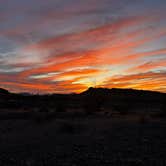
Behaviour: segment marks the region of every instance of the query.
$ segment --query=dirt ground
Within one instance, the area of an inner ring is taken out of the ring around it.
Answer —
[[[0,120],[0,166],[75,166],[103,166],[107,165],[114,166],[161,166],[165,166],[166,164],[166,122],[165,120],[156,120],[142,119],[139,117],[110,117],[104,116],[100,117],[90,116],[91,117],[75,118],[60,118],[52,120],[43,121],[31,120]]]

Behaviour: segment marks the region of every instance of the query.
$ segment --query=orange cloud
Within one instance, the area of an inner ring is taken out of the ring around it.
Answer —
[[[160,59],[162,60],[159,60],[148,62],[138,66],[133,67],[129,69],[128,68],[128,72],[133,72],[131,71],[138,72],[146,72],[151,70],[152,69],[157,69],[161,67],[165,67],[166,65],[166,60],[164,59]]]
[[[124,88],[132,88],[146,90],[154,90],[159,91],[166,92],[165,81],[166,83],[166,73],[164,72],[160,72],[156,73],[152,72],[149,72],[145,73],[140,73],[131,75],[127,75],[115,76],[105,81],[102,86],[111,88],[115,87]]]
[[[15,73],[10,73],[6,75],[0,73],[0,83],[13,90],[15,89],[21,91],[39,91],[43,93],[47,92],[79,92],[86,89],[91,83],[85,81],[88,79],[101,78],[97,86],[111,87],[134,88],[142,89],[159,90],[165,91],[162,73],[152,73],[147,71],[158,69],[160,67],[166,66],[165,60],[160,61],[158,58],[151,60],[158,55],[166,55],[166,48],[161,49],[155,48],[151,51],[141,51],[137,48],[143,47],[147,43],[159,38],[164,31],[162,28],[162,32],[158,30],[154,35],[150,31],[150,27],[134,29],[134,27],[149,21],[154,20],[154,18],[140,16],[142,17],[131,17],[124,19],[120,19],[111,23],[107,24],[91,29],[79,31],[74,33],[70,33],[41,40],[36,43],[28,44],[18,52],[19,56],[25,53],[29,58],[26,63],[23,55],[21,61],[10,59],[5,61],[6,65],[10,65],[10,67],[22,67],[26,66],[23,71]],[[111,71],[113,67],[117,68],[118,72],[125,72],[125,76],[114,75]],[[17,35],[17,30],[13,29],[8,35]],[[149,62],[145,64],[145,58],[149,58]],[[107,70],[102,69],[103,66],[108,66]],[[152,35],[144,35],[149,32]],[[139,74],[131,75],[133,72]],[[33,59],[34,55],[38,59]],[[152,80],[150,84],[148,80]],[[143,74],[142,72],[147,72]],[[130,27],[132,27],[130,31]]]

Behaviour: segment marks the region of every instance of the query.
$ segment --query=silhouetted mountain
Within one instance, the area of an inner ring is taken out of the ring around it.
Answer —
[[[80,94],[84,95],[107,95],[111,92],[110,89],[104,88],[95,88],[91,87],[89,88],[85,91]]]
[[[85,91],[81,93],[81,95],[85,95],[86,97],[86,95],[91,96],[91,95],[96,96],[126,96],[124,97],[130,96],[134,97],[135,96],[143,96],[141,97],[146,96],[166,96],[166,94],[164,93],[153,91],[142,90],[128,89],[112,88],[113,89],[103,88],[95,88],[91,87]]]
[[[121,89],[115,88],[111,89],[103,88],[92,88],[92,87],[88,89],[80,94],[84,99],[84,100],[88,102],[89,101],[91,102],[92,99],[96,101],[98,103],[104,103],[107,105],[120,105],[125,103],[125,104],[129,105],[133,104],[150,105],[157,105],[155,106],[162,104],[166,102],[166,93],[162,93],[158,92],[141,90],[129,89]]]
[[[18,94],[11,93],[4,89],[0,89],[0,96],[4,96],[0,98],[0,108],[17,109],[23,109],[23,108],[27,109],[32,110],[35,108],[39,109],[43,107],[49,109],[56,110],[63,106],[63,107],[70,108],[82,108],[87,107],[85,108],[91,109],[91,105],[95,106],[96,108],[101,107],[109,108],[124,105],[135,107],[159,107],[159,105],[164,105],[165,102],[166,104],[166,93],[155,92],[151,91],[138,90],[130,89],[121,89],[115,88],[111,89],[105,88],[92,88],[92,87],[79,94],[60,94],[40,95],[36,95],[24,93]]]
[[[5,89],[1,88],[0,89],[0,94],[9,94],[9,91]]]

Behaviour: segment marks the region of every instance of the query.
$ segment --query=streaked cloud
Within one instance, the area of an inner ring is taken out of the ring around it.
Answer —
[[[18,92],[26,91],[37,93],[49,93],[58,92],[63,93],[80,92],[91,86],[96,86],[130,88],[154,90],[166,92],[165,82],[166,60],[166,48],[164,43],[166,42],[166,22],[164,17],[166,13],[166,4],[164,0],[142,0],[138,1],[126,0],[122,1],[108,0],[98,1],[100,0],[87,0],[83,1],[73,0],[54,0],[42,1],[36,0],[22,1],[18,0],[8,1],[1,0],[0,15],[0,82],[1,86],[13,91]]]

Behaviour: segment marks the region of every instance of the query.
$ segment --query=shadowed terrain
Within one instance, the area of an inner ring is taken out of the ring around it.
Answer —
[[[65,95],[61,94],[43,95],[19,94],[14,94],[0,88],[0,165],[11,166],[17,166],[21,165],[28,166],[54,165],[60,166],[73,165],[84,166],[123,165],[127,166],[148,165],[165,165],[166,149],[166,132],[165,134],[166,123],[165,118],[166,108],[165,104],[166,94],[162,93],[146,91],[141,91],[129,89],[113,89],[91,88],[80,94],[71,94]]]

